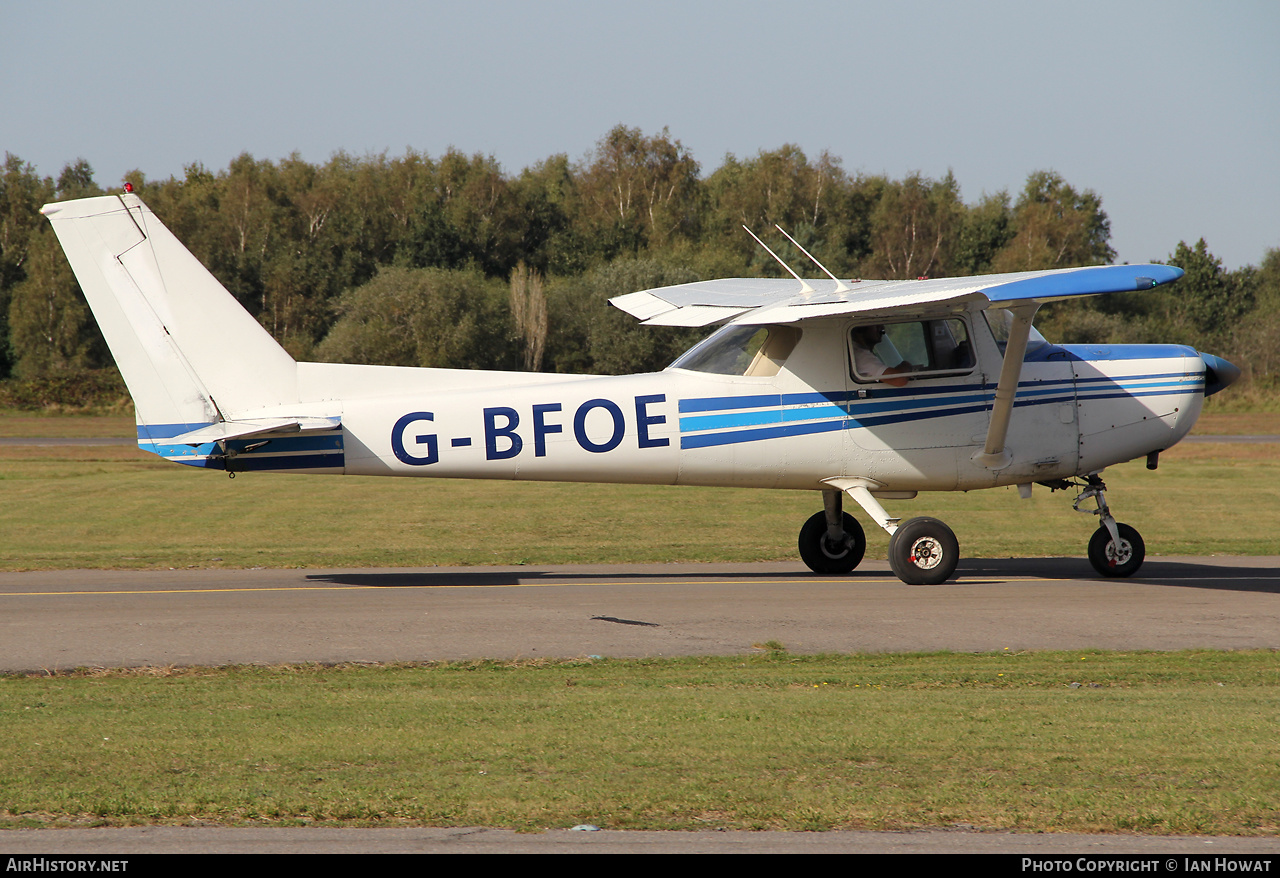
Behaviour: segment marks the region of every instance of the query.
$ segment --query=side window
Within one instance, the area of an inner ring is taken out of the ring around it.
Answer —
[[[930,333],[931,361],[935,369],[947,371],[968,371],[976,364],[967,328],[961,319],[952,319],[928,321],[927,325]]]
[[[752,377],[767,377],[776,375],[795,347],[800,337],[800,330],[792,326],[780,326],[767,327],[767,336],[756,352],[744,375]]]
[[[886,374],[911,379],[964,373],[972,369],[976,363],[966,323],[960,318],[940,319],[854,326],[850,332],[851,373],[854,379],[861,382],[883,381]]]

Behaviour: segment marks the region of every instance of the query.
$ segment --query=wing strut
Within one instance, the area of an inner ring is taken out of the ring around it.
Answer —
[[[1000,469],[1010,464],[1012,457],[1005,446],[1010,419],[1034,316],[1039,306],[1039,302],[1028,302],[1009,308],[1013,316],[993,405],[989,428],[983,452],[975,456],[975,460],[992,469]]]

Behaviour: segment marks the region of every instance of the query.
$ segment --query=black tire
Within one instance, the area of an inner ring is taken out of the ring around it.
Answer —
[[[958,542],[952,530],[944,523],[934,518],[919,517],[911,519],[899,526],[890,539],[888,554],[891,568],[899,579],[909,585],[939,585],[952,576],[958,563]]]
[[[827,536],[828,525],[825,512],[819,512],[808,519],[800,531],[798,545],[800,557],[813,572],[821,574],[837,574],[848,573],[858,566],[865,554],[866,542],[865,534],[860,524],[849,513],[842,513],[845,539],[842,545],[833,545]]]
[[[1117,523],[1117,529],[1121,543],[1118,553],[1109,532],[1105,526],[1099,527],[1090,540],[1088,548],[1088,557],[1095,570],[1100,574],[1107,577],[1128,577],[1135,573],[1141,566],[1145,558],[1145,544],[1138,532],[1127,524]]]

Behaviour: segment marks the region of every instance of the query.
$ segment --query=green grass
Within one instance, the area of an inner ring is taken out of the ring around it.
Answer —
[[[1275,834],[1280,826],[1280,763],[1274,743],[1280,716],[1280,663],[1269,653],[791,656],[775,649],[753,658],[450,664],[414,667],[288,667],[0,678],[0,826],[211,822],[281,824],[478,825],[536,829],[588,823],[615,829],[901,829],[924,826],[1091,832]]]
[[[822,507],[817,492],[256,474],[227,475],[173,465],[131,448],[0,448],[0,570],[91,568],[206,567],[320,567],[796,560],[795,536],[804,520]],[[1280,526],[1280,445],[1183,445],[1165,454],[1156,473],[1135,462],[1107,470],[1110,501],[1118,517],[1145,533],[1150,554],[1275,554]],[[965,557],[1082,556],[1097,519],[1071,510],[1072,494],[1036,488],[1031,500],[1020,500],[1015,489],[933,494],[884,504],[896,516],[933,515],[955,528]],[[866,520],[870,558],[883,558],[887,539]]]
[[[136,438],[135,420],[132,414],[110,415],[95,415],[52,413],[38,413],[0,409],[0,436],[19,438]]]

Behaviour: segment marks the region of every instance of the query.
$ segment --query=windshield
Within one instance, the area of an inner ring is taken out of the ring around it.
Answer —
[[[792,326],[775,325],[771,326],[727,326],[707,338],[678,358],[670,367],[716,374],[755,377],[768,377],[776,374],[799,340],[802,331]]]
[[[1004,309],[991,309],[984,312],[993,335],[1001,352],[1005,350],[1014,316],[1010,310]],[[1030,329],[1027,351],[1030,352],[1049,343],[1033,325]]]

